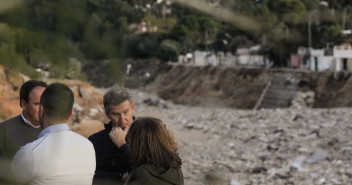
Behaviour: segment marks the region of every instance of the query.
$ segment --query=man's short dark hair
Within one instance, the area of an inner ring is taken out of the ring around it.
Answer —
[[[47,84],[45,82],[41,81],[34,80],[30,80],[26,82],[21,86],[20,91],[20,107],[21,105],[21,101],[22,99],[26,101],[28,104],[29,95],[30,93],[35,87],[40,86],[46,88],[47,86]]]
[[[74,96],[73,93],[69,87],[63,84],[57,83],[53,83],[46,88],[42,95],[40,99],[40,102],[43,107],[45,112],[48,117],[54,120],[60,120],[67,119],[69,116],[72,110],[74,100]]]
[[[106,113],[109,113],[110,111],[110,105],[117,106],[127,100],[132,104],[133,104],[132,96],[130,94],[125,87],[115,86],[104,95],[103,100],[104,108]]]

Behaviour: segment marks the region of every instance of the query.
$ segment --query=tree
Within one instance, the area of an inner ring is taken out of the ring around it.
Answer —
[[[233,26],[229,25],[222,25],[217,33],[216,39],[215,40],[212,46],[215,51],[231,52],[235,52],[235,48],[231,48],[230,44],[235,37],[238,36],[246,36],[246,33],[239,29]]]
[[[124,53],[126,57],[139,58],[146,58],[155,57],[156,53],[159,49],[159,41],[163,39],[159,38],[161,37],[160,33],[154,33],[148,34],[136,34],[130,35],[125,38],[123,42],[123,47]]]
[[[274,12],[278,15],[277,16],[279,22],[283,22],[289,26],[293,26],[302,22],[302,19],[304,19],[307,17],[306,14],[306,9],[304,4],[298,0],[274,0],[276,1],[271,1],[268,3],[268,7]]]
[[[21,55],[22,55],[24,59],[27,63],[29,65],[31,65],[31,52],[33,49],[31,38],[32,37],[26,37],[25,34],[27,35],[28,35],[28,31],[27,34],[26,33],[26,32],[20,32],[15,35],[15,51]]]

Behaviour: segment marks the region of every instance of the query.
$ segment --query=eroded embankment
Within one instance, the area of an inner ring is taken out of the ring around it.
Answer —
[[[280,73],[289,73],[299,81],[300,91],[306,91],[310,90],[315,92],[315,98],[314,107],[318,107],[322,108],[329,107],[341,107],[352,106],[352,80],[349,73],[316,72],[309,72],[281,69],[262,69],[213,67],[207,66],[203,67],[195,66],[187,66],[172,65],[159,71],[153,82],[146,87],[146,90],[156,92],[162,99],[171,100],[176,103],[189,105],[219,107],[227,107],[245,109],[250,109],[254,107],[265,87],[275,74]]]

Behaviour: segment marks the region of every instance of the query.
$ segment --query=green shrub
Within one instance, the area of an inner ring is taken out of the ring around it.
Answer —
[[[161,44],[157,54],[157,58],[161,60],[162,61],[170,61],[170,60],[175,62],[178,61],[179,51],[179,46],[178,42],[171,40],[163,40]]]
[[[30,77],[31,78],[35,79],[40,77],[40,74],[32,67],[27,64],[24,60],[22,56],[12,51],[9,51],[3,48],[0,48],[0,64],[4,65],[5,68],[11,70],[22,73]]]

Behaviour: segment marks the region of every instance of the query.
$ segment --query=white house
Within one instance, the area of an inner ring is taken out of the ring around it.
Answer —
[[[333,49],[333,53],[334,61],[332,68],[335,71],[348,71],[352,72],[352,39],[348,39],[350,40],[347,40],[338,45],[335,45]]]
[[[268,65],[266,58],[262,55],[258,54],[261,48],[260,44],[249,48],[238,48],[235,55],[236,57],[235,62],[237,65],[246,66],[264,66]]]
[[[225,53],[221,52],[218,52],[218,55],[219,65],[226,66],[236,66],[236,56],[234,55],[230,52]]]
[[[193,57],[194,65],[211,65],[215,66],[218,65],[218,60],[216,56],[211,52],[207,51],[198,51],[198,50],[193,53]]]
[[[178,64],[188,64],[200,66],[210,65],[215,66],[225,66],[229,67],[234,66],[261,66],[270,67],[273,63],[268,60],[267,58],[262,55],[258,54],[260,50],[261,46],[257,45],[249,48],[238,48],[235,55],[229,52],[225,54],[219,51],[217,55],[210,51],[201,51],[197,50],[192,53],[187,54],[187,56],[181,55],[180,54]],[[192,57],[187,57],[189,55]]]
[[[326,56],[325,53],[325,49],[311,49],[310,52],[310,70],[315,71],[322,71],[329,70],[332,68],[333,62],[334,57],[332,56]]]
[[[181,64],[187,64],[201,66],[210,65],[214,66],[219,65],[219,61],[215,54],[209,51],[199,51],[197,50],[192,53],[188,53],[185,55],[181,55],[180,54],[178,63]]]
[[[332,70],[333,66],[334,57],[332,56],[326,55],[325,49],[315,49],[303,47],[299,47],[297,51],[297,54],[293,55],[291,55],[290,65],[292,68],[296,68],[309,70],[314,71],[319,71]]]

